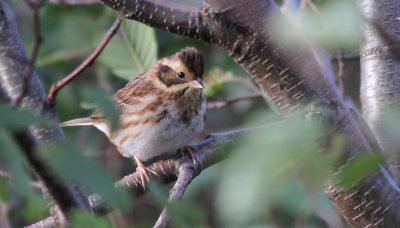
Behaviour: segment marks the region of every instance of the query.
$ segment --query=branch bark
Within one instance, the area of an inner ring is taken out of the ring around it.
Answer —
[[[24,91],[24,77],[27,67],[30,62],[19,35],[16,22],[8,1],[0,1],[0,88],[11,104],[15,103],[19,96]],[[54,200],[59,210],[56,217],[58,223],[64,223],[67,211],[74,207],[78,207],[83,204],[74,198],[73,192],[67,186],[60,182],[49,172],[47,166],[40,159],[38,155],[34,152],[34,148],[39,144],[43,144],[62,140],[64,136],[59,126],[55,125],[48,127],[40,126],[36,125],[31,127],[28,132],[15,134],[15,136],[23,148],[28,161],[35,172],[44,185],[52,199]],[[20,103],[20,107],[34,111],[37,115],[42,115],[47,116],[57,121],[57,114],[55,108],[44,105],[43,102],[46,97],[35,73],[32,71],[27,84],[28,86]]]
[[[209,28],[207,17],[205,19],[199,10],[184,9],[176,8],[170,5],[165,5],[168,3],[159,3],[151,0],[125,1],[100,0],[105,4],[117,11],[122,12],[127,18],[139,21],[145,24],[173,33],[209,42],[214,42],[212,31]]]
[[[238,0],[234,2],[219,0],[204,0],[202,8],[198,11],[186,11],[165,7],[149,1],[120,0],[116,1],[101,0],[106,4],[116,10],[131,14],[130,18],[164,30],[209,42],[215,42],[225,49],[232,58],[241,66],[250,73],[263,90],[269,95],[282,114],[287,118],[303,115],[317,116],[325,122],[329,124],[331,132],[338,131],[344,134],[348,140],[342,155],[343,163],[339,170],[348,165],[353,158],[365,152],[370,150],[370,146],[357,123],[352,116],[347,106],[341,97],[335,85],[329,82],[322,72],[310,48],[305,42],[290,46],[285,43],[283,37],[278,35],[275,29],[277,21],[281,22],[280,26],[292,28],[290,24],[285,21],[278,8],[272,0],[255,0],[250,3],[245,0]],[[357,185],[350,189],[344,189],[335,184],[330,186],[326,191],[340,211],[350,224],[356,227],[392,227],[400,224],[400,191],[387,170],[382,168]]]
[[[39,53],[40,46],[42,42],[42,38],[40,32],[40,10],[41,8],[47,1],[40,2],[36,3],[29,1],[31,0],[25,0],[26,4],[30,7],[33,12],[33,31],[35,38],[35,40],[32,52],[30,61],[25,72],[23,79],[23,88],[20,94],[15,101],[15,106],[19,105],[27,90],[29,80],[33,72],[35,63],[38,55]]]
[[[375,134],[389,164],[391,172],[398,184],[400,181],[400,143],[398,139],[398,135],[394,135],[393,132],[387,129],[387,120],[398,120],[400,116],[400,83],[399,79],[400,73],[399,50],[400,33],[398,29],[400,26],[400,21],[395,19],[400,11],[400,2],[395,0],[389,0],[384,2],[367,0],[358,0],[359,7],[367,22],[364,29],[365,41],[361,48],[361,88],[360,92],[363,110],[363,115]]]

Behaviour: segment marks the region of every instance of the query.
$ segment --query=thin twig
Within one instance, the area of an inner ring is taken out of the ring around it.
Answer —
[[[316,14],[321,15],[321,14],[318,8],[312,0],[306,0],[306,2],[310,7]]]
[[[47,101],[50,104],[55,104],[55,99],[59,91],[68,84],[87,68],[91,65],[100,54],[114,35],[118,29],[124,18],[125,17],[121,14],[120,14],[115,21],[111,27],[110,27],[105,36],[101,42],[96,48],[78,67],[65,77],[51,86]]]
[[[261,93],[261,92],[257,85],[256,86],[250,78],[236,77],[232,77],[234,78],[229,78],[228,82],[229,81],[234,81],[241,82],[245,84],[250,88],[254,91],[253,92],[257,93]]]
[[[336,55],[332,55],[331,58],[332,61],[339,61],[339,57],[340,58],[345,61],[359,60],[360,58],[360,54],[358,53],[356,54],[348,54]]]
[[[43,38],[41,37],[40,28],[41,27],[40,22],[40,10],[47,2],[48,1],[43,1],[38,3],[34,3],[30,0],[25,0],[26,3],[33,12],[33,25],[34,41],[35,39],[33,49],[30,60],[27,66],[24,74],[23,77],[21,93],[19,94],[14,103],[15,106],[18,106],[22,100],[26,93],[28,89],[28,85],[30,81],[31,76],[33,72],[34,66],[39,52],[40,46],[43,41]]]
[[[227,97],[226,99],[218,101],[212,102],[210,102],[207,104],[207,108],[210,109],[220,108],[232,103],[239,101],[256,98],[262,96],[261,92],[253,92],[255,93],[251,93],[234,97]]]
[[[342,98],[343,98],[345,94],[344,75],[344,63],[341,52],[337,55],[339,56],[338,61],[338,65],[337,82],[338,88],[341,94]]]

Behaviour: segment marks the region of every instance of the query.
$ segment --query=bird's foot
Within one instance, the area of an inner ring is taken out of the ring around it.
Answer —
[[[193,153],[193,152],[197,151],[197,148],[196,148],[192,146],[185,146],[179,149],[180,153],[181,151],[182,156],[182,158],[185,152],[190,154],[193,164],[196,164],[196,159]]]
[[[142,185],[145,190],[146,180],[149,184],[150,183],[150,179],[148,173],[149,172],[155,175],[156,176],[158,176],[158,173],[151,169],[146,167],[136,156],[134,156],[135,160],[136,160],[137,164],[136,172],[138,172],[140,176]]]

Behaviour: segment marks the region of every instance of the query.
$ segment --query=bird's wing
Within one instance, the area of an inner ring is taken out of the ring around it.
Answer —
[[[145,74],[142,74],[132,80],[122,88],[116,92],[113,98],[115,102],[122,106],[123,109],[136,109],[141,108],[141,104],[145,103],[149,100],[146,98],[150,98],[154,96],[156,88],[152,82],[146,79]],[[103,122],[105,118],[104,114],[100,110],[95,110],[91,116],[86,118],[81,118],[68,121],[60,124],[60,126],[64,127],[69,126],[77,126],[92,125],[99,122]]]
[[[148,80],[143,76],[146,76],[142,74],[128,83],[127,85],[116,92],[114,96],[114,100],[119,104],[122,106],[132,108],[139,106],[141,105],[146,98],[147,97],[154,95],[156,88],[153,82]]]
[[[114,96],[114,100],[120,105],[126,107],[134,107],[142,103],[139,97],[135,97],[132,93],[127,87],[124,87],[116,92]]]

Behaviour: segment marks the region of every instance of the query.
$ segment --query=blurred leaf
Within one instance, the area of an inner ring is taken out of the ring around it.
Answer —
[[[86,228],[90,227],[103,228],[110,228],[112,227],[105,217],[97,217],[95,216],[91,213],[84,211],[74,210],[76,211],[72,211],[71,216],[71,227],[76,228]]]
[[[40,197],[40,198],[33,200],[28,200],[24,206],[25,211],[24,215],[26,219],[31,221],[35,221],[43,219],[43,216],[47,216],[48,215],[48,211],[47,202],[45,202],[42,198],[44,197]]]
[[[114,74],[124,79],[129,80],[148,70],[157,60],[157,43],[155,37],[154,29],[141,23],[130,20],[124,20],[117,35],[109,43],[99,58],[101,62],[111,69]]]
[[[94,48],[93,41],[94,35],[98,32],[102,24],[109,24],[108,20],[102,23],[105,17],[103,13],[107,10],[101,4],[94,4],[76,7],[66,7],[60,4],[47,4],[46,7],[43,7],[41,13],[42,33],[46,39],[44,43],[41,47],[41,52],[39,56],[38,62],[41,62],[41,57],[54,54],[54,53],[59,52],[71,51],[89,47],[90,48]]]
[[[334,167],[335,163],[339,160],[343,150],[345,149],[345,139],[343,135],[338,134],[331,136],[329,147],[328,145],[325,152],[319,153],[304,153],[300,156],[298,158],[299,171],[303,172],[305,174],[304,178],[311,177],[311,180],[306,183],[311,187],[318,188],[322,186],[327,181],[327,177],[330,177],[332,170],[328,167]],[[327,168],[321,168],[325,166]]]
[[[215,95],[217,93],[222,89],[223,89],[226,83],[227,82],[216,82],[208,86],[206,84],[204,91],[204,92],[207,97],[211,97]]]
[[[336,51],[338,47],[346,49],[353,49],[358,47],[362,39],[362,33],[360,28],[363,21],[356,6],[354,1],[340,0],[336,0],[334,1],[323,1],[327,3],[322,5],[319,8],[319,13],[316,13],[310,10],[304,12],[302,17],[296,20],[296,29],[291,26],[287,26],[287,21],[279,17],[276,18],[275,22],[274,30],[279,36],[278,42],[283,42],[289,46],[294,48],[301,42],[307,42],[310,40],[315,40],[324,45],[325,48],[329,48]]]
[[[11,181],[11,185],[16,192],[22,197],[27,200],[27,207],[24,215],[28,218],[37,218],[38,216],[43,214],[43,212],[47,210],[46,205],[43,199],[39,194],[35,192],[29,184],[31,180],[27,171],[24,164],[24,159],[20,150],[14,140],[9,134],[6,130],[0,130],[0,143],[1,147],[0,152],[0,160],[2,164],[10,174],[12,177]]]
[[[219,68],[213,68],[205,79],[205,87],[204,91],[207,97],[209,97],[213,96],[217,93],[222,90],[225,85],[233,76],[231,72],[225,72]]]
[[[250,133],[238,144],[234,147],[233,156],[222,165],[221,180],[218,185],[217,196],[217,205],[223,224],[228,227],[239,226],[266,219],[267,211],[272,210],[278,205],[286,205],[285,197],[293,196],[293,192],[285,192],[281,190],[287,188],[294,179],[298,179],[304,181],[307,191],[314,191],[321,189],[326,180],[330,177],[330,171],[336,161],[337,155],[327,155],[320,152],[320,144],[319,139],[323,129],[315,121],[290,121],[274,124],[265,129]],[[303,197],[308,194],[301,193],[302,189],[295,193],[299,196],[293,198],[295,204],[310,203]],[[337,140],[336,144],[340,145],[341,141]],[[305,206],[313,208],[310,204]]]
[[[97,161],[91,160],[81,155],[75,144],[66,142],[66,143],[55,145],[51,145],[41,149],[43,157],[58,176],[68,182],[75,182],[85,187],[93,193],[97,193],[101,196],[105,203],[114,207],[125,207],[129,205],[129,196],[125,190],[115,188],[114,185],[115,180],[107,170],[104,165]]]
[[[17,188],[19,195],[33,198],[37,196],[33,190],[29,185],[30,179],[24,165],[24,158],[22,157],[22,153],[17,145],[14,140],[6,130],[0,130],[0,146],[1,144],[0,154],[1,162],[5,167],[12,177],[12,182]]]
[[[119,125],[119,121],[120,111],[112,100],[111,95],[107,94],[103,91],[89,87],[85,87],[82,92],[84,99],[88,102],[85,102],[81,105],[85,108],[95,108],[100,110],[102,114],[104,114],[106,117],[110,122],[113,129],[117,128]]]
[[[377,170],[380,166],[384,159],[382,156],[372,152],[366,153],[368,154],[363,154],[351,161],[348,165],[344,167],[342,172],[338,175],[337,179],[338,179],[340,185],[342,185],[346,187],[350,187],[357,183],[367,176],[372,172]]]
[[[32,112],[27,110],[16,109],[5,104],[0,104],[0,126],[12,130],[19,130],[24,129],[34,124],[47,125],[45,126],[51,125],[52,121],[51,119],[39,116],[38,116]]]
[[[168,194],[163,186],[156,182],[150,183],[151,189],[150,193],[152,197],[158,204],[160,208],[164,208],[165,204],[167,206],[170,218],[172,223],[171,223],[173,227],[206,227],[205,222],[205,217],[202,210],[196,206],[197,205],[185,198],[182,199],[178,202],[168,202]]]
[[[0,178],[0,200],[7,202],[8,198],[8,189],[7,180],[1,177]]]
[[[204,212],[193,202],[189,200],[183,199],[178,202],[168,203],[167,205],[173,226],[174,227],[183,227],[181,228],[188,227],[206,227]]]

